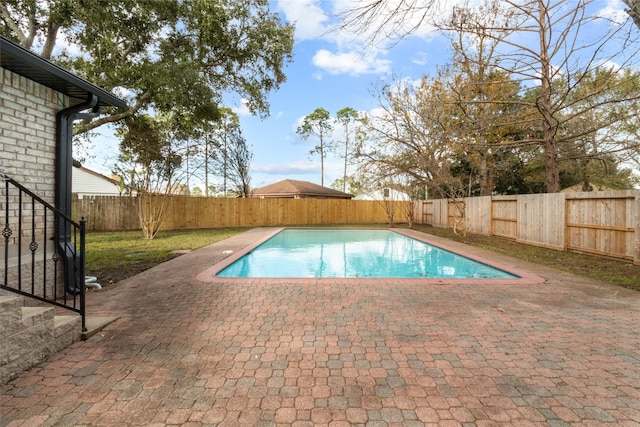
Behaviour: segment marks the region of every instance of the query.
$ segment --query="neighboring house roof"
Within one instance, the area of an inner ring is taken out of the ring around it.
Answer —
[[[383,200],[406,201],[410,201],[410,197],[408,194],[389,188],[384,188],[386,189],[377,190],[357,195],[353,200]]]
[[[109,196],[120,195],[119,183],[115,180],[107,177],[84,167],[74,165],[72,171],[72,193],[78,195],[79,199],[85,196]]]
[[[311,182],[287,179],[282,181],[256,189],[251,193],[250,197],[259,198],[328,198],[351,199],[353,196],[349,194],[336,190],[318,185]]]
[[[3,36],[0,36],[0,66],[4,68],[70,97],[73,105],[86,100],[88,92],[96,95],[100,106],[114,106],[126,109],[127,103],[99,87],[94,85],[45,59],[31,52]]]

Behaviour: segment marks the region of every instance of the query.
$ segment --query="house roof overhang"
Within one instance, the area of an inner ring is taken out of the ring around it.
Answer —
[[[22,47],[3,36],[0,36],[0,66],[4,68],[66,95],[73,99],[72,104],[85,101],[88,93],[96,94],[99,106],[112,106],[126,108],[127,104],[122,100],[99,87],[79,77]]]

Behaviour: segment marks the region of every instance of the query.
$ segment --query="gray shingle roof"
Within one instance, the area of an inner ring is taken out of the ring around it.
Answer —
[[[353,196],[349,194],[336,190],[305,181],[287,179],[282,181],[256,189],[252,192],[251,197],[274,197],[291,198],[296,197],[303,198],[307,197],[326,198],[332,198],[351,199]]]

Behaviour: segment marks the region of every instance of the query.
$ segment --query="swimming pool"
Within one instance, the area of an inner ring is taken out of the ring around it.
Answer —
[[[256,278],[432,278],[513,279],[519,276],[399,233],[390,230],[302,229],[284,229],[247,253],[217,273],[217,277]]]
[[[485,257],[478,255],[478,250],[472,247],[433,236],[412,229],[393,229],[393,232],[405,235],[412,238],[438,247],[511,274],[514,277],[501,279],[493,278],[383,278],[379,277],[321,278],[314,277],[308,278],[272,277],[268,278],[224,277],[216,275],[275,236],[283,230],[293,228],[261,227],[246,232],[237,236],[215,244],[217,253],[214,263],[204,270],[196,273],[196,279],[201,282],[219,285],[246,286],[275,285],[349,286],[362,285],[403,286],[444,285],[450,284],[463,285],[527,285],[544,283],[545,279],[519,267],[513,264],[520,261],[497,255],[490,260]],[[285,257],[275,261],[281,266],[290,264]]]

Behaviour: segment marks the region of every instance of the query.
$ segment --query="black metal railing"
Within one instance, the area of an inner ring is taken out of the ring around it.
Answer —
[[[85,314],[85,285],[84,281],[85,267],[85,221],[76,222],[13,179],[0,172],[0,212],[4,214],[4,226],[1,233],[4,241],[3,255],[4,275],[0,288],[58,306],[79,313],[82,319],[82,330],[86,331]]]

